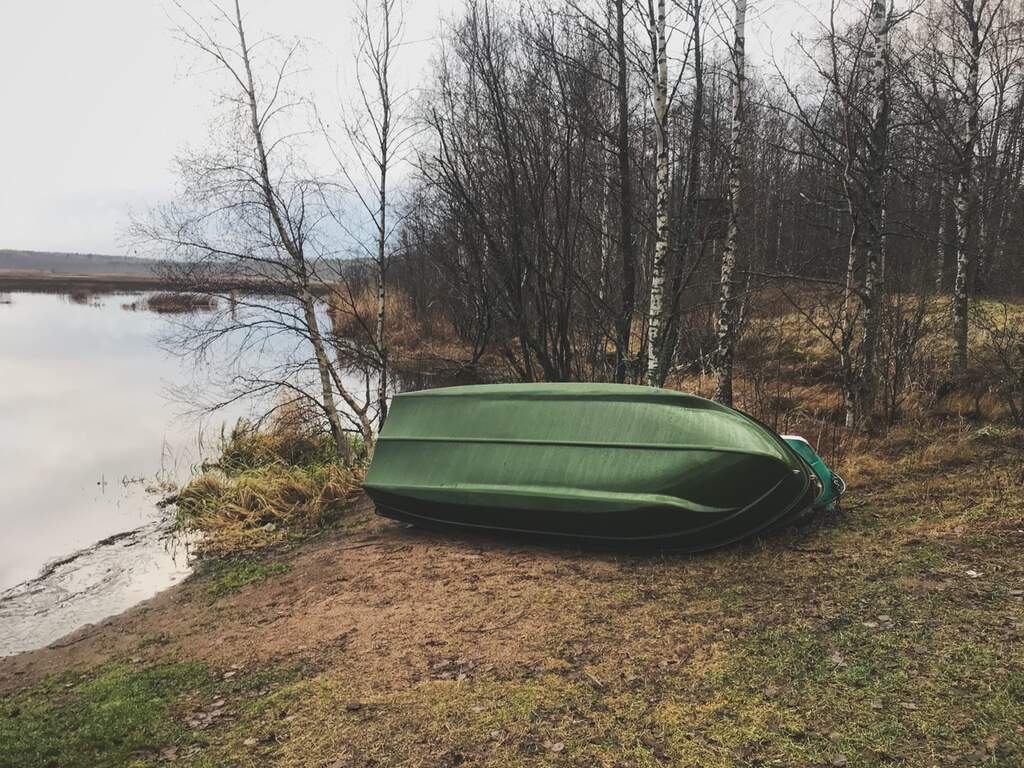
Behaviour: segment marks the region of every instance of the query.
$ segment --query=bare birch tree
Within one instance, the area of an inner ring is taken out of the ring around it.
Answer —
[[[631,173],[631,147],[629,121],[628,59],[625,28],[627,15],[624,0],[613,0],[616,71],[615,95],[617,110],[616,135],[616,152],[618,164],[619,239],[621,279],[620,294],[620,311],[617,319],[615,381],[620,382],[625,381],[629,362],[636,289],[636,260],[633,230],[633,215],[634,206]]]
[[[664,326],[659,365],[662,384],[676,355],[682,321],[681,314],[682,295],[689,279],[699,266],[700,254],[695,247],[695,234],[698,229],[698,203],[701,191],[704,142],[705,99],[702,1],[690,0],[686,7],[691,23],[691,36],[693,81],[685,159],[685,171],[681,172],[682,182],[682,204],[675,239],[678,254],[672,269],[667,310],[664,314]]]
[[[952,363],[953,375],[958,376],[966,370],[968,355],[968,320],[969,302],[968,293],[973,205],[976,192],[974,184],[975,162],[980,125],[981,102],[979,88],[979,79],[983,44],[991,26],[984,25],[984,15],[990,0],[955,0],[955,10],[966,30],[966,40],[963,46],[966,62],[966,77],[962,95],[965,116],[962,142],[959,148],[959,173],[953,200],[955,216],[955,271],[952,304],[954,353]]]
[[[863,336],[861,350],[860,389],[857,406],[861,417],[871,418],[875,402],[877,379],[876,360],[880,320],[881,268],[885,245],[884,241],[885,181],[889,132],[889,31],[890,21],[886,0],[871,0],[868,18],[868,32],[871,52],[870,89],[871,102],[864,177],[865,239],[865,273],[862,292],[863,312]]]
[[[257,44],[264,50],[279,40],[268,38],[249,44],[240,3],[227,8],[211,3],[213,20],[205,23],[179,6],[188,23],[177,30],[180,38],[211,62],[228,83],[222,99],[229,107],[227,121],[215,135],[223,144],[181,159],[178,164],[184,187],[183,199],[155,211],[149,221],[137,224],[137,234],[165,255],[169,276],[186,289],[212,294],[227,293],[225,278],[248,289],[224,297],[231,311],[217,313],[182,330],[178,348],[203,357],[219,344],[227,346],[235,364],[228,394],[218,405],[261,394],[314,405],[322,414],[344,460],[352,459],[347,423],[368,442],[374,437],[365,406],[350,390],[322,328],[326,288],[339,274],[339,264],[317,232],[325,213],[318,205],[317,184],[299,160],[295,124],[283,121],[305,103],[287,87],[294,73],[299,44],[281,45],[281,56],[258,75],[252,52]],[[275,344],[284,352],[277,363],[261,362]]]
[[[649,386],[660,386],[663,381],[661,366],[664,337],[663,320],[666,267],[669,244],[669,158],[667,130],[668,102],[668,66],[666,44],[666,0],[657,0],[656,11],[653,0],[648,1],[648,10],[652,56],[652,96],[654,113],[656,185],[655,220],[655,241],[651,277],[648,324],[647,365],[646,377]]]
[[[357,7],[354,19],[356,32],[355,81],[358,98],[353,108],[344,111],[342,117],[343,145],[339,146],[324,128],[347,188],[371,223],[373,235],[369,241],[363,235],[363,226],[350,224],[345,210],[334,210],[335,220],[356,244],[357,251],[373,263],[375,276],[376,311],[372,326],[366,328],[366,337],[371,341],[373,366],[376,376],[376,411],[378,428],[386,419],[390,378],[390,364],[387,340],[387,320],[388,272],[393,250],[391,243],[400,220],[393,212],[392,187],[394,174],[407,160],[410,141],[415,134],[415,125],[408,115],[408,93],[396,85],[394,68],[404,33],[404,9],[400,0],[363,0]],[[365,322],[357,310],[358,297],[352,295],[352,285],[345,284],[338,287],[346,295],[336,296],[337,302],[359,322]]]
[[[732,112],[728,182],[729,214],[725,244],[722,257],[717,335],[715,400],[731,407],[733,398],[733,359],[737,336],[737,316],[734,277],[736,267],[739,232],[742,156],[742,142],[745,114],[745,33],[747,0],[735,0],[734,37],[731,53],[733,81]]]

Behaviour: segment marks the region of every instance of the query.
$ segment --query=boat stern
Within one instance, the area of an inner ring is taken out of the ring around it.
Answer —
[[[782,439],[790,446],[811,469],[819,483],[820,489],[814,503],[814,509],[821,511],[830,511],[834,509],[846,489],[845,481],[830,469],[805,438],[797,435],[781,435]]]

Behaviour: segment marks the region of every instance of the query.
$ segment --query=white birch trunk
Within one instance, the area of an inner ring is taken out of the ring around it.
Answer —
[[[667,140],[668,80],[665,26],[666,22],[665,0],[658,0],[656,14],[651,14],[651,36],[653,51],[652,89],[653,93],[656,152],[656,194],[654,258],[652,268],[648,324],[647,367],[647,385],[657,387],[663,383],[660,361],[663,338],[663,307],[667,256],[669,244],[669,161]]]
[[[979,73],[982,43],[980,10],[976,10],[974,0],[961,0],[962,10],[970,35],[967,78],[965,93],[967,116],[961,152],[961,169],[954,198],[954,207],[956,226],[956,269],[953,290],[952,312],[953,318],[954,352],[952,367],[954,376],[960,376],[966,368],[968,355],[968,274],[970,266],[969,244],[972,207],[974,163],[979,131],[980,98],[979,93]]]
[[[379,201],[376,265],[377,277],[377,317],[375,333],[375,341],[379,357],[377,398],[378,414],[378,429],[382,428],[387,415],[388,405],[387,399],[389,380],[389,358],[386,337],[387,268],[388,264],[387,248],[388,172],[391,160],[391,116],[392,105],[390,85],[390,68],[392,43],[391,8],[389,3],[383,2],[381,6],[384,31],[382,58],[378,58],[375,69],[376,84],[379,91],[381,112],[379,134],[379,178],[378,187]],[[367,33],[369,36],[369,26],[367,22]]]
[[[936,250],[935,290],[937,294],[941,294],[944,287],[946,248],[947,235],[946,230],[946,181],[942,178],[939,185],[938,200],[938,209],[936,239]]]
[[[863,308],[863,333],[856,419],[871,418],[874,408],[877,380],[876,361],[880,319],[880,280],[884,264],[884,230],[885,194],[884,183],[887,161],[888,117],[888,24],[886,0],[871,0],[868,25],[871,44],[871,126],[867,151],[868,163],[865,190],[866,225],[865,274],[862,294]]]
[[[730,139],[730,159],[728,177],[729,214],[725,246],[722,254],[716,357],[716,375],[715,400],[731,407],[733,398],[733,359],[737,335],[734,287],[734,275],[737,258],[741,185],[742,141],[745,113],[744,94],[745,72],[745,26],[747,6],[747,0],[735,0],[734,38],[732,52],[733,78],[733,108]]]

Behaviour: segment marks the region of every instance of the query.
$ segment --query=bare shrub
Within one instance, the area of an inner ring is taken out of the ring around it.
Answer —
[[[1013,422],[1024,427],[1024,309],[1004,302],[979,306],[974,313],[974,324],[984,332],[981,338],[982,355],[977,365],[983,368],[991,392],[996,395],[1005,406]]]

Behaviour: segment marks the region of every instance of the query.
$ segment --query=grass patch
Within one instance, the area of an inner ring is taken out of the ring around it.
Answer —
[[[51,678],[37,686],[4,702],[0,714],[0,766],[31,768],[35,766],[59,766],[63,768],[87,768],[143,764],[148,754],[166,745],[187,745],[195,740],[188,729],[169,711],[180,694],[208,683],[209,676],[204,666],[196,662],[183,662],[140,668],[117,665],[102,669],[94,676],[79,682],[71,675]]]
[[[273,576],[287,572],[289,568],[286,563],[234,556],[209,560],[200,565],[199,575],[207,579],[207,592],[212,597],[217,598],[236,593],[247,585],[263,581]]]
[[[197,661],[160,663],[147,667],[134,664],[109,664],[84,673],[53,676],[0,702],[0,768],[114,768],[177,764],[201,768],[216,768],[237,763],[237,754],[250,750],[246,743],[269,713],[279,713],[273,706],[278,689],[294,689],[308,670],[302,665],[219,671]]]

